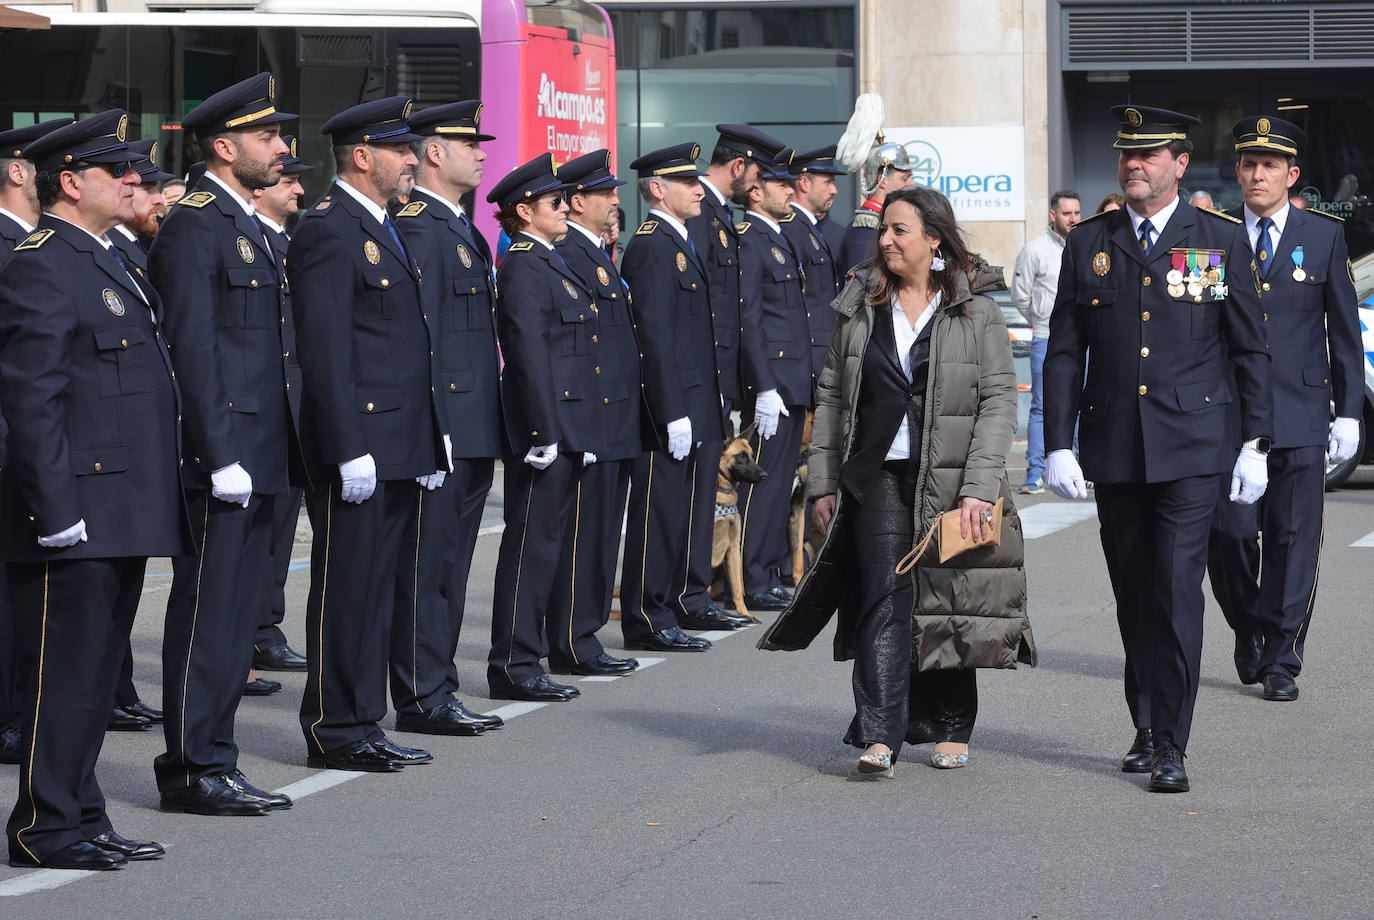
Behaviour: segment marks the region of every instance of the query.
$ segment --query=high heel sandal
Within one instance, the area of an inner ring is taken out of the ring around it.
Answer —
[[[968,762],[968,755],[967,751],[956,753],[933,751],[930,758],[930,764],[934,767],[940,769],[958,769],[966,766]]]
[[[859,758],[857,767],[858,773],[868,775],[883,774],[887,778],[893,778],[892,757],[892,750],[881,752],[866,752]]]

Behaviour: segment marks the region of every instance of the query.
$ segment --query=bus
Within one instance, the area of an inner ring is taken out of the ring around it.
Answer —
[[[360,102],[396,94],[409,95],[417,108],[469,98],[484,99],[483,129],[498,138],[487,145],[486,185],[492,185],[511,168],[548,149],[560,163],[586,150],[614,146],[615,104],[614,43],[606,13],[586,0],[402,0],[392,7],[359,0],[261,0],[255,7],[171,12],[49,12],[49,31],[0,30],[0,74],[9,88],[0,104],[0,126],[15,127],[61,116],[80,117],[111,108],[128,110],[130,139],[157,137],[162,168],[181,176],[200,154],[181,130],[181,118],[213,92],[266,69],[276,75],[277,106],[300,116],[283,128],[299,137],[298,155],[317,169],[303,176],[306,206],[326,190],[335,172],[327,141],[319,129],[332,114]],[[464,202],[494,246],[497,235],[491,208],[483,200]]]

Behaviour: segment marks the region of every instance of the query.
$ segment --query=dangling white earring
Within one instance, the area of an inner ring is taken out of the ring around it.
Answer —
[[[930,267],[931,271],[938,272],[944,271],[946,267],[946,262],[940,255],[937,249],[932,255],[932,259]]]

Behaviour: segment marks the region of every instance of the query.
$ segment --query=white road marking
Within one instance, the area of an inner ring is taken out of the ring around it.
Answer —
[[[1038,503],[1022,509],[1017,509],[1021,520],[1024,539],[1034,539],[1046,536],[1096,516],[1096,502],[1058,502],[1051,501]]]
[[[590,675],[579,678],[578,682],[611,682],[619,679],[622,675]]]
[[[505,721],[550,705],[544,702],[516,702],[496,708],[484,714],[498,717]]]
[[[638,657],[639,666],[637,670],[641,671],[649,667],[663,663],[666,659],[662,657]]]
[[[707,639],[714,643],[723,639],[746,631],[759,624],[752,624],[733,630],[715,630],[697,633],[698,637]]]
[[[1350,544],[1351,547],[1374,547],[1374,532],[1372,532]]]
[[[366,773],[358,771],[324,770],[275,790],[275,794],[287,795],[294,801],[363,776]]]
[[[502,523],[480,528],[478,532],[478,536],[483,536],[499,534],[504,531],[504,524]]]

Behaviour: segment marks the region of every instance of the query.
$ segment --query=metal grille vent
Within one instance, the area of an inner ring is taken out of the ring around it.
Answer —
[[[1151,9],[1147,18],[1138,11],[1089,9],[1064,11],[1064,70],[1079,70],[1192,63],[1208,66],[1253,66],[1256,60],[1367,66],[1374,55],[1374,9],[1321,9],[1308,5],[1284,4],[1268,9],[1177,8]]]
[[[374,67],[374,53],[372,36],[365,34],[331,33],[319,33],[301,32],[298,38],[298,65],[322,67]]]
[[[397,77],[397,92],[409,96],[417,107],[448,102],[460,98],[462,61],[452,45],[400,43],[396,47]]]

